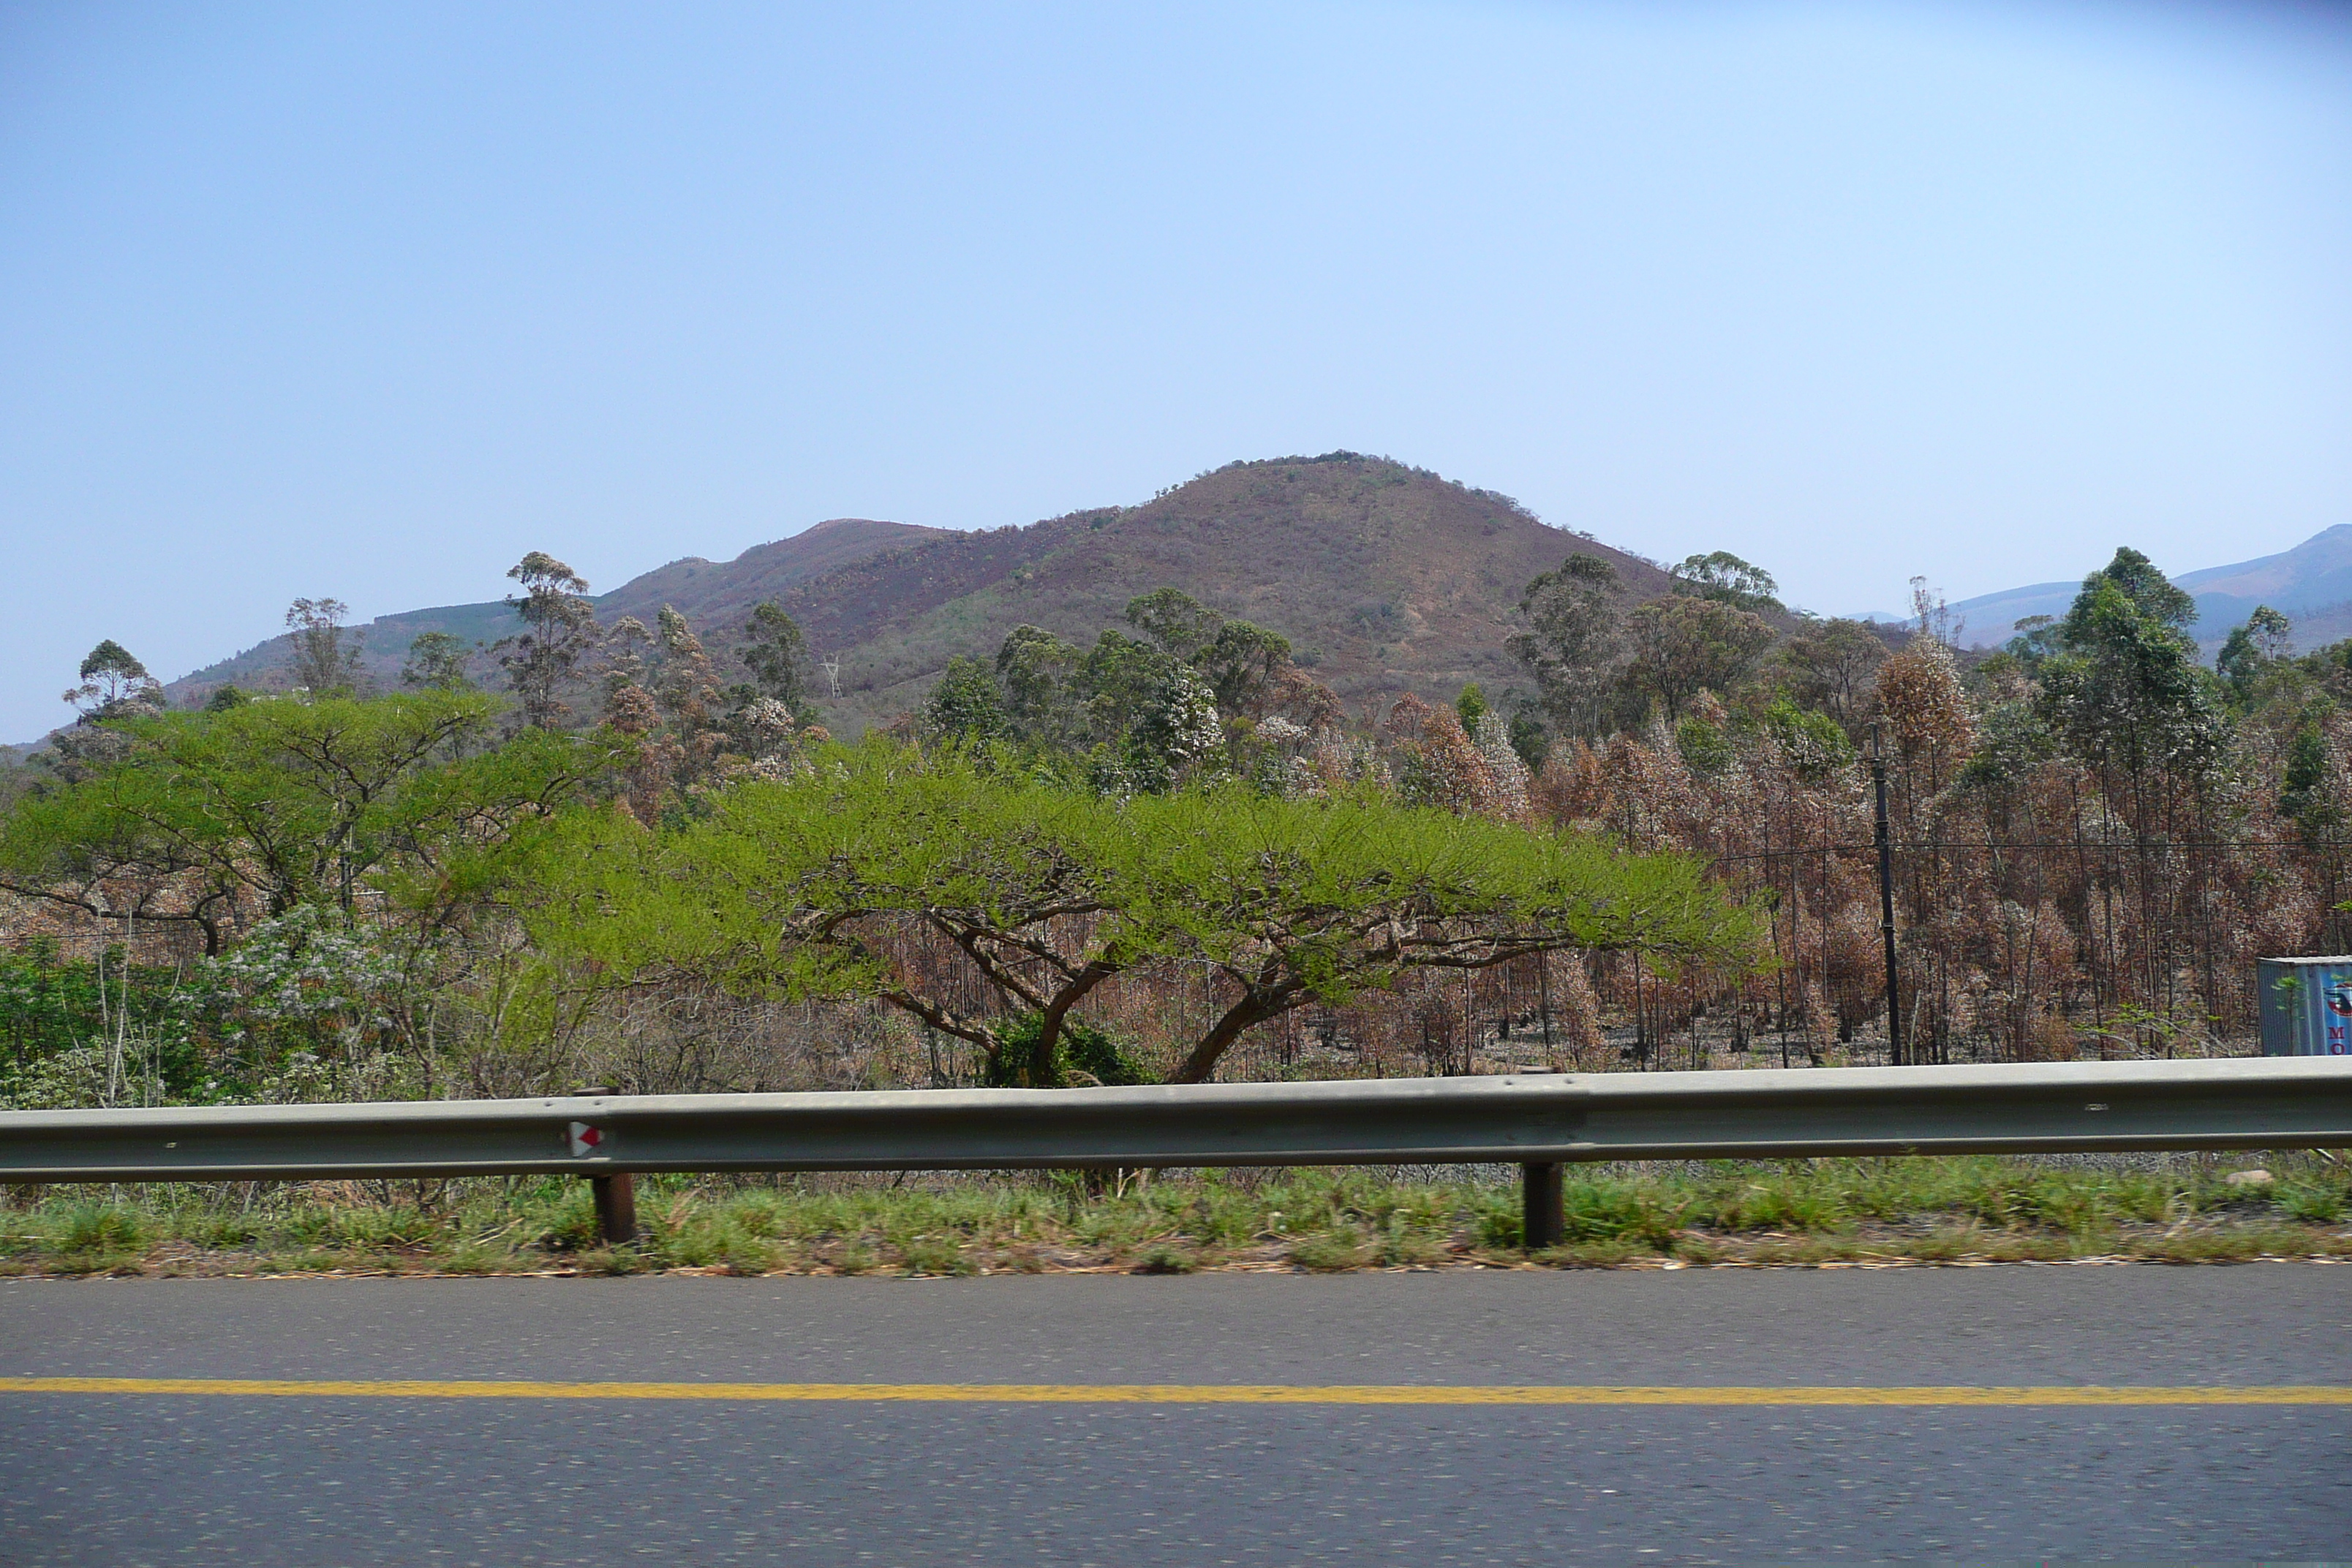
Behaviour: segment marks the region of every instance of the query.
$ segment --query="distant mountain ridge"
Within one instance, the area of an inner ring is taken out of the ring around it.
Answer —
[[[2287,551],[2248,561],[2174,574],[2171,581],[2192,595],[2200,615],[2191,633],[2210,650],[2260,605],[2267,605],[2296,621],[2296,646],[2306,650],[2352,635],[2352,523],[2333,525]],[[2013,634],[2017,622],[2033,615],[2063,616],[2081,590],[2081,579],[2026,585],[1954,603],[1949,608],[1965,621],[1960,640],[1970,647],[1996,647]],[[1904,617],[1880,613],[1869,617],[1892,622]],[[2085,574],[2105,562],[2094,562],[2085,567]]]
[[[786,538],[753,547],[728,563],[688,556],[640,575],[604,595],[592,596],[600,620],[606,624],[630,615],[650,625],[662,605],[669,603],[699,622],[714,598],[742,598],[745,607],[868,555],[904,544],[948,536],[950,531],[876,520],[843,518],[822,521]],[[437,630],[487,647],[519,629],[514,611],[501,599],[394,613],[359,626],[363,670],[381,684],[394,684],[415,637]],[[177,704],[226,684],[263,685],[290,664],[290,639],[279,635],[166,685],[166,694]]]
[[[831,721],[851,732],[918,707],[951,656],[992,654],[1007,631],[1025,621],[1084,644],[1120,621],[1130,597],[1169,585],[1289,637],[1299,660],[1352,705],[1411,691],[1445,700],[1471,679],[1497,690],[1524,677],[1502,647],[1509,617],[1528,581],[1579,550],[1612,562],[1636,599],[1667,592],[1666,574],[1643,558],[1540,521],[1514,500],[1387,459],[1341,454],[1230,464],[1137,506],[1076,511],[1028,525],[965,532],[864,519],[835,519],[719,563],[693,557],[671,563],[594,598],[600,622],[632,615],[649,624],[665,603],[687,615],[711,654],[728,659],[753,605],[773,596],[803,625],[811,655],[838,663],[838,698],[820,672],[815,684]],[[387,615],[364,627],[366,671],[391,684],[415,635],[437,629],[485,646],[517,629],[512,610],[498,601]],[[288,639],[277,637],[170,684],[174,703],[196,702],[219,684],[269,685],[290,664]]]

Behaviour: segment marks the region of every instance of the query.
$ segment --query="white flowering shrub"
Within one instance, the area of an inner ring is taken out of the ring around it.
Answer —
[[[376,1097],[395,1092],[415,1069],[403,1052],[410,1041],[409,1014],[424,996],[414,950],[380,931],[342,922],[334,913],[304,905],[256,927],[246,942],[224,956],[202,961],[196,982],[219,1045],[245,1071],[256,1098],[269,1100],[305,1100]]]

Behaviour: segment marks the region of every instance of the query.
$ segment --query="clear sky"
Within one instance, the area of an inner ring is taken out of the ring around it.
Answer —
[[[1898,606],[1915,572],[1958,596],[2082,573],[2128,541],[2176,571],[2273,552],[2352,515],[2352,14],[2321,5],[1288,3],[1105,5],[253,4],[0,5],[0,739],[47,730],[82,652],[110,635],[168,679],[260,639],[296,595],[342,596],[360,615],[496,596],[524,550],[548,548],[603,588],[680,554],[723,558],[831,515],[986,527],[1127,501],[1230,459],[1353,447],[1432,468],[1657,558],[1725,547],[1769,567],[1795,602],[1826,612]]]

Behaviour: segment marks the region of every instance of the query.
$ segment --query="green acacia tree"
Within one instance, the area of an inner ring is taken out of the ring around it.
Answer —
[[[542,858],[530,923],[538,943],[602,985],[690,979],[751,994],[879,998],[982,1050],[993,1079],[1045,1087],[1059,1083],[1061,1036],[1075,1006],[1109,977],[1163,960],[1204,963],[1225,980],[1226,1005],[1189,1049],[1174,1080],[1203,1082],[1245,1030],[1313,1001],[1336,1004],[1419,969],[1477,969],[1557,949],[1640,950],[1659,958],[1736,964],[1755,953],[1756,922],[1683,858],[1625,856],[1596,843],[1360,796],[1316,802],[1274,799],[1234,786],[1114,802],[987,766],[963,750],[931,753],[877,743],[828,752],[807,774],[783,782],[747,782],[713,795],[708,816],[657,833],[608,813],[576,813]],[[910,929],[937,934],[961,952],[994,994],[993,1010],[972,1010],[904,959],[900,939]]]
[[[581,799],[612,763],[604,740],[531,731],[496,749],[484,749],[502,704],[482,694],[428,690],[370,699],[262,700],[202,714],[177,713],[127,720],[111,726],[125,742],[116,760],[75,783],[23,799],[0,822],[0,888],[97,916],[184,921],[203,930],[208,952],[222,952],[242,910],[255,905],[273,918],[308,905],[350,912],[363,891],[393,892],[437,921],[496,877],[485,860],[509,841],[513,828]]]

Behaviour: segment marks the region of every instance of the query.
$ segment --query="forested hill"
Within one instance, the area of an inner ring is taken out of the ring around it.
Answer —
[[[1119,620],[1129,598],[1168,585],[1289,638],[1303,665],[1350,703],[1409,690],[1446,701],[1471,679],[1496,689],[1524,679],[1503,648],[1507,620],[1528,582],[1577,550],[1611,560],[1636,599],[1665,592],[1665,574],[1642,559],[1543,524],[1510,500],[1386,459],[1339,455],[1230,464],[1137,506],[1076,512],[1021,527],[964,533],[851,519],[827,522],[724,563],[687,559],[646,574],[596,598],[600,621],[631,614],[649,623],[665,603],[687,615],[714,653],[724,652],[755,603],[774,596],[803,628],[812,655],[838,660],[842,697],[825,703],[835,728],[856,729],[917,708],[950,657],[992,654],[1007,631],[1026,621],[1082,645]],[[367,628],[367,669],[388,680],[416,634],[437,629],[486,644],[514,629],[513,615],[497,601],[385,617]],[[289,658],[282,637],[173,684],[175,704],[224,681],[259,685]]]

